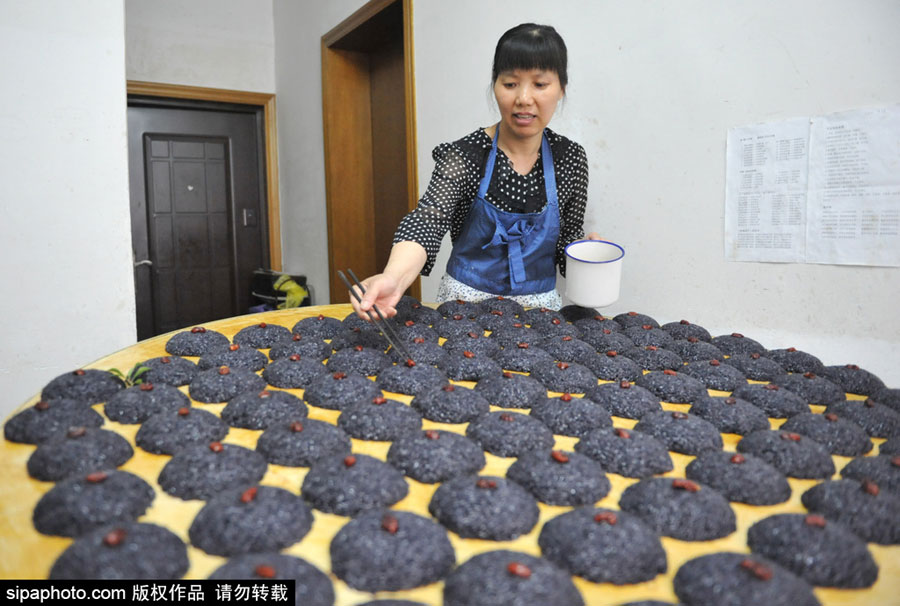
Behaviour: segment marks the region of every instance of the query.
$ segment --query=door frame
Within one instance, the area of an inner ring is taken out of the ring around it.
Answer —
[[[267,211],[269,262],[272,270],[282,271],[282,255],[280,217],[279,178],[277,144],[276,111],[276,98],[275,94],[231,90],[129,80],[127,84],[127,95],[134,95],[249,105],[261,107],[263,111],[263,122],[266,205]]]
[[[418,202],[418,186],[414,71],[413,0],[371,0],[321,37],[323,120],[330,298],[333,303],[350,300],[346,288],[338,279],[335,271],[346,268],[334,266],[337,252],[335,248],[335,230],[347,231],[348,222],[361,247],[354,252],[369,251],[375,247],[372,229],[374,222],[372,164],[364,161],[372,155],[372,117],[368,106],[370,90],[368,60],[363,53],[338,51],[338,47],[342,41],[353,37],[356,31],[389,7],[400,4],[402,12],[403,51],[403,100],[405,116],[406,201],[407,211],[413,210]],[[368,203],[359,217],[338,217],[336,208],[338,200],[356,200]],[[409,287],[410,295],[421,298],[421,285],[418,277]],[[354,166],[356,178],[348,178],[346,165]]]

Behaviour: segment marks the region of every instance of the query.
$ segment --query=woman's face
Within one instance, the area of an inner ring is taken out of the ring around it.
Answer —
[[[564,94],[556,72],[537,69],[525,70],[516,70],[501,72],[494,83],[494,91],[501,117],[504,133],[520,138],[528,138],[541,134],[553,115],[560,100]]]

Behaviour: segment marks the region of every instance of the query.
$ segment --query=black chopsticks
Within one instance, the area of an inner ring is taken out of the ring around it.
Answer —
[[[404,356],[405,360],[414,360],[409,352],[403,344],[402,340],[395,332],[391,324],[383,315],[377,306],[373,303],[372,308],[376,313],[378,318],[369,311],[366,312],[370,319],[381,331],[393,349],[397,350]],[[346,277],[343,272],[339,270],[337,274],[347,287],[352,296],[360,303],[363,303],[360,294],[355,290]],[[348,272],[353,280],[360,293],[365,294],[365,289],[352,270],[348,268]]]

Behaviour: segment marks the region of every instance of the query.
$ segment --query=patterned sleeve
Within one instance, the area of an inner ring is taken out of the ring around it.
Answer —
[[[587,158],[583,147],[573,141],[566,151],[557,170],[559,175],[557,185],[559,194],[560,212],[560,234],[557,245],[556,259],[561,275],[565,277],[566,269],[565,247],[572,242],[584,237],[583,221],[587,200],[588,178],[588,167]]]
[[[403,218],[395,232],[393,244],[403,241],[413,241],[423,246],[427,253],[427,261],[421,272],[425,276],[430,275],[443,238],[454,222],[454,218],[461,208],[466,212],[475,193],[473,182],[477,187],[477,179],[472,170],[474,166],[454,144],[444,143],[435,148],[432,154],[435,164],[427,189],[415,208]]]

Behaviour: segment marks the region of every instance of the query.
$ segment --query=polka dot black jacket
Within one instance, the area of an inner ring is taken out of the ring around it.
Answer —
[[[440,144],[432,153],[435,165],[428,187],[414,210],[404,217],[395,233],[394,242],[413,241],[423,246],[427,253],[427,260],[421,274],[430,275],[443,237],[449,228],[452,242],[456,242],[479,186],[492,143],[491,137],[480,128],[456,142]],[[560,235],[557,243],[556,261],[561,273],[565,275],[565,245],[583,237],[583,219],[587,200],[588,168],[586,155],[582,146],[549,129],[545,130],[553,157],[560,214]],[[487,201],[503,211],[524,213],[538,212],[547,204],[541,154],[529,173],[523,176],[516,172],[504,152],[498,149],[494,172],[487,193]]]

